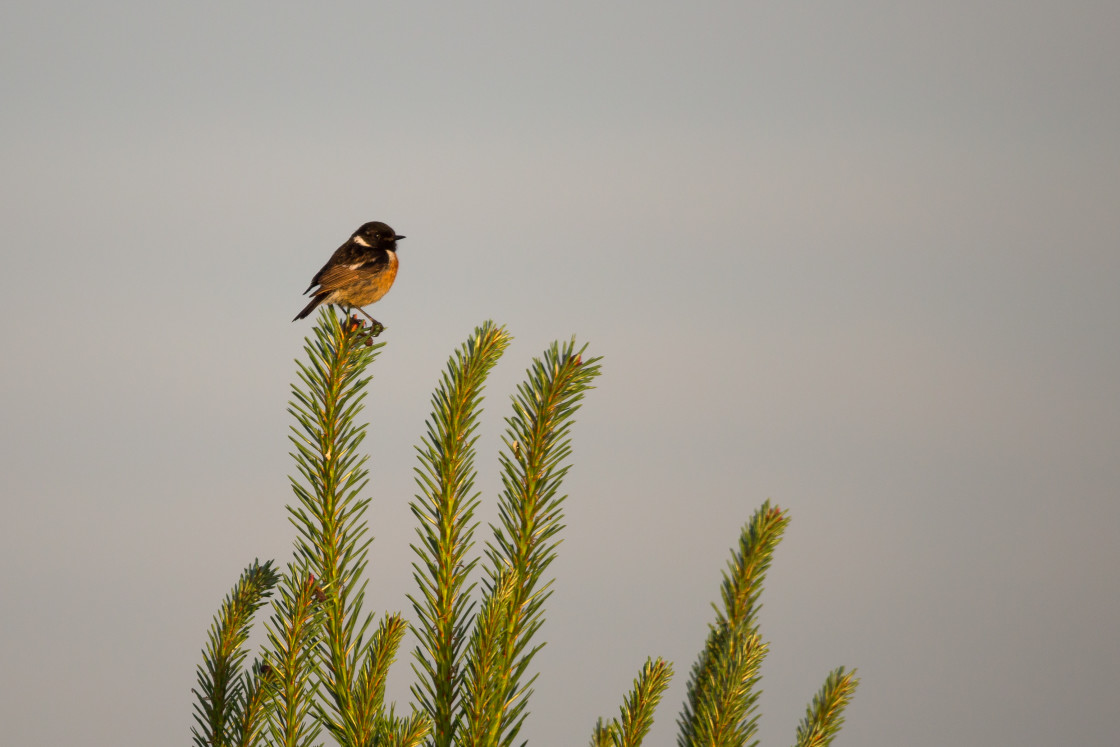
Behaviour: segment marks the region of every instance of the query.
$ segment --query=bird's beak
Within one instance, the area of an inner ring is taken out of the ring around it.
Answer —
[[[406,238],[406,236],[402,235],[395,235],[394,238],[394,240],[400,240]]]

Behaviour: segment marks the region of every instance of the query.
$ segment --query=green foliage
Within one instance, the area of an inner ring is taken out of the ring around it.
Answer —
[[[592,734],[591,747],[639,747],[653,724],[653,714],[668,686],[673,673],[672,665],[659,658],[655,660],[647,660],[634,685],[633,689],[624,699],[619,718],[606,725],[600,718]]]
[[[723,576],[721,591],[723,607],[713,605],[716,615],[703,650],[693,669],[687,689],[687,700],[679,725],[678,744],[682,747],[698,745],[717,745],[721,747],[740,747],[747,744],[757,729],[756,705],[759,693],[756,688],[761,664],[767,649],[758,632],[757,617],[763,580],[788,521],[778,508],[765,502],[741,533],[738,552],[734,553]]]
[[[288,508],[297,531],[295,566],[306,587],[317,583],[318,606],[313,644],[306,662],[316,677],[305,677],[305,698],[314,687],[316,697],[309,700],[319,722],[342,746],[370,744],[383,723],[384,675],[404,632],[400,621],[387,616],[378,635],[366,637],[375,615],[363,611],[368,527],[363,519],[370,500],[360,496],[368,481],[367,456],[357,453],[367,428],[356,423],[370,378],[365,372],[385,344],[375,344],[348,319],[341,323],[331,312],[323,310],[313,339],[304,344],[308,363],[298,362],[301,386],[293,386],[290,412],[296,420],[290,439],[296,448],[292,455],[304,480],[291,480],[300,505]]]
[[[859,682],[854,671],[846,672],[844,667],[839,667],[828,675],[824,684],[807,709],[806,716],[798,726],[796,747],[829,747],[844,722],[843,711],[849,703]]]
[[[274,744],[296,747],[305,747],[314,743],[321,729],[319,723],[308,718],[314,707],[317,682],[311,677],[316,668],[313,658],[314,647],[321,634],[322,618],[317,597],[321,594],[314,578],[293,562],[288,567],[273,601],[273,613],[267,624],[267,654],[257,667],[258,676],[267,686],[266,693],[271,696],[272,707],[268,724],[269,741]]]
[[[417,483],[421,491],[411,508],[420,521],[414,575],[421,594],[410,598],[418,618],[414,695],[433,720],[432,745],[511,745],[525,719],[533,678],[527,673],[533,657],[542,644],[532,641],[543,622],[543,608],[551,582],[542,575],[553,560],[562,518],[560,487],[571,451],[569,432],[581,398],[599,372],[598,359],[585,360],[573,341],[564,346],[555,344],[533,363],[513,402],[500,459],[503,487],[499,505],[501,521],[487,547],[481,597],[476,604],[470,597],[476,586],[467,582],[480,559],[469,555],[477,525],[474,516],[480,497],[473,492],[476,431],[485,379],[510,342],[509,334],[489,322],[476,330],[450,360],[435,395],[426,435],[418,451]]]
[[[600,372],[599,357],[583,361],[584,348],[577,350],[574,339],[564,346],[554,343],[540,359],[535,359],[513,401],[513,414],[506,418],[505,448],[500,456],[503,489],[499,502],[500,524],[493,527],[494,539],[487,545],[483,603],[488,618],[472,638],[467,651],[467,686],[475,700],[467,705],[468,730],[472,737],[465,745],[512,745],[527,714],[527,706],[535,676],[528,676],[529,665],[544,643],[534,644],[533,640],[544,621],[543,610],[553,582],[542,575],[555,557],[565,497],[558,492],[569,467],[565,462],[571,453],[569,433],[582,396]]]
[[[416,633],[419,643],[415,653],[418,681],[411,691],[433,720],[433,744],[442,747],[454,744],[463,721],[462,704],[463,674],[459,665],[463,643],[468,635],[473,605],[468,596],[474,587],[465,584],[478,559],[468,557],[477,523],[473,517],[479,503],[479,494],[472,491],[476,475],[474,466],[476,435],[485,379],[511,341],[503,328],[488,322],[478,328],[449,361],[433,399],[426,436],[417,450],[420,462],[416,472],[421,493],[411,505],[420,523],[417,529],[418,543],[412,546],[419,559],[413,575],[421,594],[409,597],[418,618]]]
[[[507,747],[514,744],[528,714],[536,673],[531,671],[553,581],[546,573],[556,556],[563,519],[562,483],[570,467],[571,429],[582,398],[600,372],[599,358],[584,359],[585,347],[555,343],[534,360],[513,398],[499,457],[502,487],[498,501],[499,517],[481,553],[474,552],[480,494],[474,489],[477,434],[486,379],[512,339],[504,328],[486,321],[451,356],[435,391],[416,470],[418,493],[410,506],[418,521],[413,575],[418,591],[409,597],[416,619],[412,693],[416,703],[405,716],[385,701],[387,675],[409,626],[398,612],[376,616],[364,608],[368,548],[366,456],[358,453],[367,428],[357,421],[371,376],[366,372],[383,348],[351,319],[339,320],[325,308],[306,346],[289,409],[295,420],[290,435],[298,476],[291,481],[297,504],[287,507],[297,532],[293,559],[279,575],[269,562],[250,565],[223,603],[213,623],[198,673],[193,734],[197,747],[264,744],[304,747],[320,743],[324,731],[341,746]],[[766,502],[746,525],[723,578],[720,605],[688,684],[678,741],[679,745],[746,745],[756,732],[759,668],[768,648],[760,636],[757,619],[762,583],[789,518]],[[674,671],[668,662],[648,659],[614,719],[595,725],[592,747],[639,747]],[[830,745],[858,681],[841,667],[830,674],[798,730],[798,747]],[[270,597],[272,607],[259,657],[247,668],[245,646],[253,613]]]
[[[203,652],[204,662],[197,669],[198,688],[192,690],[196,697],[194,717],[197,725],[192,727],[193,741],[199,747],[252,744],[260,727],[260,716],[263,709],[260,684],[252,672],[241,671],[246,654],[244,645],[248,637],[253,614],[264,602],[279,579],[269,560],[261,564],[255,560],[244,572],[224,601],[210,628],[207,645]]]
[[[716,614],[704,647],[692,669],[683,711],[678,723],[680,747],[708,746],[739,747],[748,744],[756,732],[759,670],[768,649],[759,632],[757,619],[763,582],[772,561],[774,551],[789,523],[788,514],[766,501],[741,530],[737,551],[733,552],[721,585],[721,606],[713,605]],[[840,684],[833,683],[833,677],[844,672],[842,668],[832,674],[810,709],[810,715],[802,726],[810,740],[816,734],[834,734],[842,720],[840,716],[857,683],[850,675]],[[803,744],[826,744],[810,741]]]

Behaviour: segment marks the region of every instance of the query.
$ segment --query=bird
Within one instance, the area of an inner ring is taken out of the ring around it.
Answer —
[[[361,308],[379,300],[389,291],[396,277],[399,263],[396,253],[396,242],[404,238],[383,222],[374,221],[363,224],[332,255],[325,265],[316,273],[304,294],[311,293],[312,297],[307,305],[292,321],[305,318],[320,304],[333,304],[350,309],[357,309],[377,326],[378,322]]]

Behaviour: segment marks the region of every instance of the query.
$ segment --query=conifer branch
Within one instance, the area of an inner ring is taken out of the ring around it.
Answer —
[[[481,747],[496,744],[505,710],[505,693],[502,689],[502,673],[510,669],[505,644],[509,629],[509,618],[516,580],[512,573],[502,573],[493,583],[493,589],[484,600],[477,616],[468,648],[463,676],[463,692],[462,703],[464,722],[459,742],[466,747]]]
[[[673,673],[671,664],[659,658],[655,660],[647,660],[634,684],[632,691],[625,697],[620,712],[620,718],[606,725],[600,717],[593,733],[590,747],[639,747],[652,726],[654,712],[668,686]]]
[[[717,745],[721,747],[744,747],[756,732],[759,669],[768,649],[758,633],[757,617],[763,580],[772,560],[774,550],[788,523],[788,516],[766,501],[741,531],[738,550],[733,555],[724,574],[721,589],[722,607],[714,606],[717,618],[711,626],[704,649],[692,670],[683,711],[679,722],[678,746]]]
[[[253,667],[242,672],[243,686],[239,709],[239,718],[235,725],[235,738],[231,743],[232,747],[252,747],[259,744],[272,707],[271,690],[269,683],[259,675],[259,661]]]
[[[367,649],[365,662],[357,682],[357,690],[364,712],[373,715],[379,714],[383,711],[388,672],[408,628],[407,624],[400,613],[391,613],[384,616]]]
[[[590,747],[616,747],[618,737],[617,733],[618,729],[617,722],[613,721],[606,724],[601,716],[597,721],[592,733],[592,738],[590,743]]]
[[[270,561],[254,562],[243,573],[223,602],[210,627],[207,645],[203,652],[203,662],[197,669],[198,688],[192,690],[196,697],[194,718],[197,724],[192,730],[194,744],[200,747],[220,747],[241,743],[246,729],[251,735],[259,727],[255,718],[245,719],[254,714],[255,708],[247,712],[247,705],[253,706],[256,693],[246,693],[246,687],[253,682],[242,677],[241,667],[248,652],[244,649],[253,615],[269,595],[278,578]]]
[[[322,633],[312,650],[319,697],[314,703],[315,715],[342,747],[371,744],[384,720],[381,709],[384,689],[381,674],[391,660],[404,629],[388,619],[377,636],[366,638],[374,615],[363,612],[367,551],[370,541],[364,515],[370,499],[359,497],[368,480],[367,457],[356,451],[366,435],[366,425],[356,423],[370,378],[365,372],[385,343],[373,343],[356,322],[338,319],[329,309],[322,310],[314,330],[315,338],[305,341],[306,363],[298,361],[300,385],[293,386],[289,411],[296,419],[290,438],[296,450],[292,454],[304,482],[292,478],[292,487],[300,503],[288,511],[299,534],[296,544],[297,563],[317,579]]]
[[[269,735],[272,743],[286,747],[309,747],[317,738],[321,730],[320,724],[307,716],[315,710],[318,680],[316,676],[317,663],[313,654],[322,636],[322,617],[321,604],[326,599],[314,575],[305,570],[305,565],[290,563],[278,594],[273,600],[273,614],[267,624],[267,644],[263,659],[258,666],[258,676],[271,696],[272,706],[269,712]]]
[[[821,689],[814,697],[807,709],[806,715],[797,729],[796,747],[829,747],[844,722],[843,712],[850,702],[859,683],[854,670],[846,672],[844,667],[839,667],[828,675]]]
[[[495,539],[488,544],[484,602],[488,617],[480,620],[467,655],[469,677],[486,676],[488,680],[466,682],[466,691],[487,701],[465,704],[468,717],[482,720],[467,727],[478,745],[511,745],[522,726],[534,677],[526,679],[528,667],[542,644],[532,645],[532,639],[543,623],[543,605],[550,594],[551,581],[543,581],[543,574],[554,559],[563,517],[560,487],[569,467],[565,462],[571,453],[569,433],[583,395],[600,372],[599,357],[583,361],[584,347],[576,351],[574,339],[563,347],[555,342],[531,367],[513,399],[513,415],[506,419],[505,449],[500,456],[503,490],[499,500],[500,525],[492,527]],[[487,640],[484,623],[499,637]]]
[[[371,744],[377,747],[417,747],[429,736],[431,729],[431,722],[425,713],[414,712],[409,718],[400,718],[395,716],[391,708],[390,713],[386,716],[381,717],[378,721],[375,737]]]
[[[420,492],[410,506],[419,520],[417,544],[411,545],[419,560],[413,563],[413,576],[420,590],[420,596],[408,595],[418,619],[414,670],[419,680],[411,690],[433,721],[432,744],[438,747],[451,747],[462,722],[461,703],[462,673],[458,662],[468,631],[468,623],[473,607],[466,582],[478,559],[467,559],[477,524],[473,516],[479,504],[479,493],[473,492],[476,475],[474,464],[478,422],[486,378],[512,340],[504,328],[487,321],[451,356],[432,401],[432,411],[421,447],[416,447],[421,465],[415,471]]]
[[[295,558],[281,578],[268,562],[247,568],[215,616],[198,670],[193,735],[196,747],[254,747],[260,744],[311,747],[325,730],[342,747],[417,747],[426,740],[434,747],[511,747],[523,725],[536,676],[529,667],[544,642],[537,640],[553,581],[545,575],[556,555],[563,518],[562,482],[569,468],[570,431],[583,396],[600,372],[598,357],[583,361],[584,348],[554,344],[533,362],[515,396],[499,456],[502,484],[498,520],[486,548],[477,613],[470,576],[480,559],[471,557],[479,500],[474,463],[479,416],[485,379],[511,340],[505,329],[487,321],[452,355],[432,400],[432,414],[420,447],[414,515],[419,519],[413,569],[419,592],[409,598],[418,617],[413,693],[422,707],[401,718],[385,706],[386,678],[408,626],[398,612],[382,616],[379,626],[363,608],[369,535],[365,519],[366,456],[357,453],[367,429],[356,422],[370,378],[365,372],[380,350],[355,321],[339,320],[326,308],[305,347],[289,410],[295,418],[290,437],[299,477],[290,480],[298,503],[287,508],[297,532]],[[790,519],[767,501],[744,527],[722,579],[720,600],[703,649],[692,669],[677,736],[679,746],[744,747],[757,731],[760,666],[768,650],[757,629],[761,590],[776,547]],[[668,662],[648,659],[614,720],[595,724],[592,747],[639,747],[651,729],[655,712],[674,670]],[[796,747],[829,747],[859,681],[842,667],[830,673],[798,728]],[[271,595],[273,614],[266,624],[267,642],[253,667],[243,668],[251,616]]]

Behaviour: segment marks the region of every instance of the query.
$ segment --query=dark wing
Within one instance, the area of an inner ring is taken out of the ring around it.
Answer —
[[[323,294],[349,285],[361,275],[367,275],[370,271],[388,268],[391,262],[388,252],[383,250],[376,251],[371,254],[369,249],[344,245],[340,248],[326,265],[315,276],[308,290],[318,284],[319,288],[316,294]],[[361,252],[343,252],[348,249],[361,249]]]
[[[308,293],[317,285],[325,285],[324,279],[331,276],[340,268],[356,269],[371,262],[388,261],[387,257],[376,256],[384,253],[357,244],[352,240],[348,240],[336,250],[326,264],[316,273],[304,294]],[[338,287],[337,283],[332,287]]]

